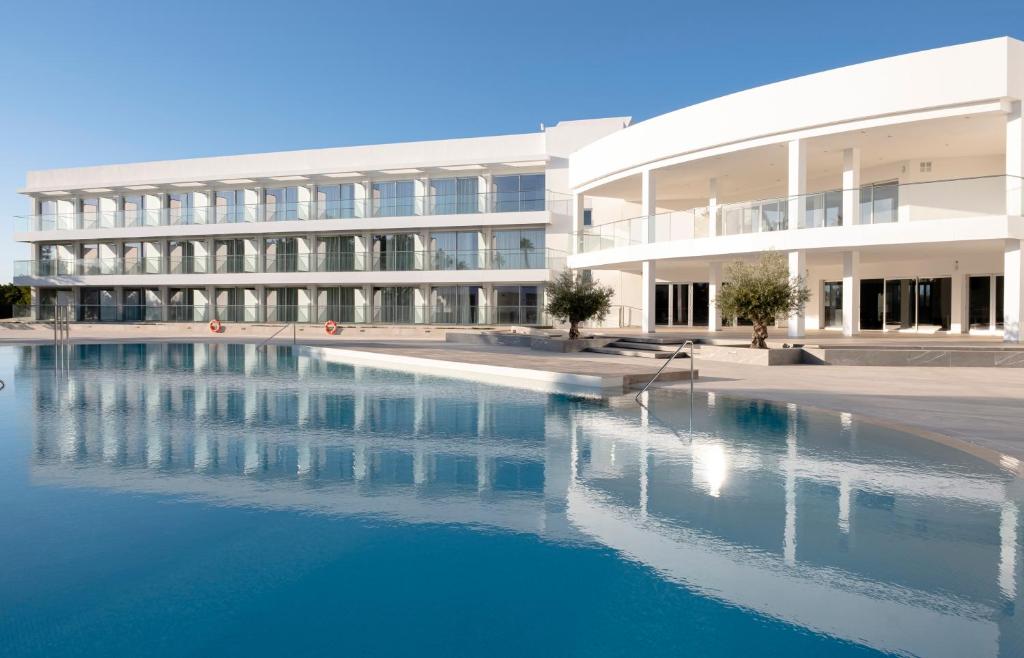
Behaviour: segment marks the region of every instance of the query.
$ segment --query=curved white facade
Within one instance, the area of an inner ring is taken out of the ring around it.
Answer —
[[[848,335],[872,330],[1004,334],[1007,340],[1021,340],[1021,254],[1024,157],[1021,99],[1024,95],[1024,42],[1002,38],[883,59],[785,81],[717,98],[638,123],[582,147],[570,157],[570,181],[575,197],[577,253],[568,259],[570,266],[593,269],[619,289],[622,304],[637,308],[644,330],[653,331],[658,324],[722,326],[713,303],[725,263],[772,249],[788,253],[792,274],[804,277],[814,295],[804,314],[789,319],[789,336],[801,337],[807,329],[837,329]]]

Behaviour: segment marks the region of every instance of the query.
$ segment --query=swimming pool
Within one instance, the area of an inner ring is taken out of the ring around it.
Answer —
[[[176,656],[193,655],[512,656],[846,655],[1012,656],[1024,653],[1024,630],[1015,609],[1021,580],[1020,513],[1024,489],[1007,471],[952,448],[839,415],[707,394],[694,399],[657,393],[644,411],[628,397],[591,400],[318,361],[281,347],[258,352],[252,345],[77,345],[69,372],[55,372],[53,347],[0,347],[0,412],[6,420],[0,431],[0,651],[5,656]]]

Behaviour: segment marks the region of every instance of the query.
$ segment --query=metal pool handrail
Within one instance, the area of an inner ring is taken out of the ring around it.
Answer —
[[[296,338],[295,334],[296,328],[296,323],[290,323],[284,325],[270,336],[260,343],[256,348],[257,352],[261,348],[265,347],[269,342],[279,334],[290,326],[293,328],[293,346],[296,342]]]
[[[689,344],[690,350],[690,379],[689,377],[691,400],[693,395],[694,353],[694,344],[693,340],[687,340],[679,346],[665,362],[646,385],[637,393],[634,399],[638,403],[640,403],[639,398],[655,381],[677,355]]]

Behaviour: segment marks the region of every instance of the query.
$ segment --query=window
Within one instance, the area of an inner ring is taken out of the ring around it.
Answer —
[[[479,199],[479,180],[476,176],[430,180],[431,214],[458,214],[479,212],[480,208]]]
[[[158,224],[158,215],[155,211],[158,209],[149,207],[149,197],[142,195],[128,195],[123,198],[123,222],[124,226],[136,226],[153,225]]]
[[[373,271],[409,271],[420,268],[415,267],[417,259],[417,254],[415,250],[415,234],[392,234],[390,235],[373,235]]]
[[[860,192],[860,224],[892,223],[898,221],[898,183],[894,181],[879,183],[862,186]]]
[[[190,241],[170,241],[168,244],[168,252],[170,273],[175,274],[189,274],[196,272],[194,253],[194,244]]]
[[[141,242],[126,242],[122,245],[123,263],[123,274],[141,274],[146,272],[142,255],[143,250],[143,246]]]
[[[320,186],[316,187],[316,211],[314,215],[317,219],[331,219],[352,218],[356,216],[355,209],[355,184],[341,184],[337,185]]]
[[[193,193],[173,193],[168,195],[168,211],[169,223],[173,225],[182,224],[191,224],[193,221]]]
[[[384,287],[374,289],[374,320],[387,323],[412,323],[415,318],[415,289],[411,287]]]
[[[298,219],[298,187],[291,186],[280,188],[268,188],[265,192],[265,221],[282,221]]]
[[[331,320],[340,323],[351,323],[356,321],[355,294],[355,288],[349,287],[320,288],[324,294],[326,305],[320,308],[318,320],[324,322]]]
[[[318,271],[329,272],[335,272],[356,271],[362,268],[356,266],[361,263],[361,255],[359,255],[359,263],[357,263],[357,255],[355,251],[355,236],[330,236],[319,239],[318,248]]]
[[[401,180],[372,183],[372,212],[375,217],[410,216],[415,214],[415,180]]]
[[[451,270],[478,269],[482,267],[479,250],[479,233],[475,231],[459,232],[451,232],[431,233],[432,250],[431,254],[433,270]]]
[[[214,221],[217,223],[234,223],[247,221],[247,217],[245,199],[245,190],[226,190],[215,192],[215,217]]]
[[[494,248],[491,255],[491,269],[529,269],[545,267],[545,231],[541,229],[496,230],[493,234]]]
[[[268,322],[295,322],[299,320],[298,288],[290,287],[268,288],[266,292],[266,313]]]
[[[585,209],[583,215],[583,226],[592,226],[593,222],[592,221],[592,213],[593,213],[592,209]]]
[[[256,256],[245,256],[245,239],[221,239],[215,241],[214,246],[216,273],[233,273],[256,272]]]
[[[94,197],[80,199],[80,210],[82,218],[82,228],[94,228],[98,225],[99,213],[99,199]]]
[[[805,200],[805,212],[804,225],[800,228],[830,227],[842,225],[842,211],[843,197],[841,189],[808,195]]]
[[[843,296],[842,291],[843,284],[840,280],[839,282],[826,282],[823,284],[824,316],[824,327],[829,328],[841,328],[843,324],[842,303]]]
[[[430,322],[442,324],[473,324],[485,321],[480,315],[480,307],[479,302],[482,295],[482,286],[440,286],[432,288],[431,292],[430,313]]]
[[[294,272],[301,271],[299,265],[298,238],[292,237],[275,237],[265,239],[265,272]]]
[[[539,312],[538,306],[540,297],[537,286],[495,286],[496,311],[496,322],[502,324],[538,324]]]
[[[523,175],[494,176],[494,212],[535,211],[545,209],[545,174],[525,174]]]

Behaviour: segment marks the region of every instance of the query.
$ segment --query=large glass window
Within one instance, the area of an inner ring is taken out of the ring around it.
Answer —
[[[298,188],[294,186],[278,188],[269,188],[265,190],[265,221],[282,221],[298,219]]]
[[[494,192],[494,200],[493,207],[495,212],[537,211],[545,209],[545,174],[524,174],[516,175],[495,176],[493,180]]]
[[[409,271],[423,268],[417,267],[418,257],[422,255],[415,252],[415,234],[410,234],[373,235],[373,271]]]
[[[493,232],[493,241],[494,247],[491,254],[490,265],[491,269],[521,269],[544,268],[546,264],[545,237],[545,229],[514,229],[512,230],[501,230]]]
[[[411,287],[383,287],[374,289],[374,321],[386,323],[412,323],[415,319],[415,289]]]
[[[122,272],[125,274],[141,274],[146,273],[145,263],[143,259],[143,244],[140,242],[125,242],[122,246],[122,263],[123,267]]]
[[[864,224],[892,223],[898,221],[898,195],[899,191],[898,182],[893,181],[889,182],[878,183],[862,186],[860,192],[860,212],[859,223]]]
[[[316,212],[314,216],[318,219],[330,219],[351,218],[355,217],[355,186],[351,184],[332,185],[318,186],[316,192]]]
[[[81,301],[78,314],[79,321],[91,322],[102,321],[113,321],[117,319],[116,314],[117,308],[113,288],[82,288],[80,294]]]
[[[805,211],[804,224],[801,228],[838,226],[842,224],[842,190],[837,190],[808,195],[805,200]]]
[[[245,255],[245,239],[219,239],[214,242],[215,263],[216,273],[232,273],[253,272],[257,270],[257,260],[255,255]]]
[[[355,252],[355,236],[328,236],[320,239],[318,245],[318,271],[329,272],[343,272],[360,270],[360,260]]]
[[[80,200],[80,210],[82,219],[81,226],[86,229],[98,227],[99,209],[99,199],[94,197],[87,197]]]
[[[922,278],[917,280],[917,325],[919,329],[923,328],[949,331],[951,324],[951,279],[947,277],[939,278]]]
[[[265,239],[265,272],[291,272],[304,271],[299,268],[298,238],[292,237],[275,237]]]
[[[182,224],[193,224],[193,193],[172,193],[168,195],[168,222],[173,225]]]
[[[267,288],[266,293],[266,313],[268,322],[295,322],[299,320],[299,306],[298,297],[299,289],[292,287],[282,287],[280,288]]]
[[[128,195],[123,198],[123,225],[129,227],[155,225],[159,223],[157,208],[150,207],[149,197],[142,195]]]
[[[477,176],[440,179],[434,179],[430,180],[431,192],[431,214],[455,214],[480,212],[479,195],[479,180]]]
[[[539,291],[537,286],[495,286],[495,314],[497,323],[504,324],[537,324],[539,319]]]
[[[415,180],[401,180],[397,181],[387,181],[372,183],[372,213],[374,217],[411,216],[416,214],[415,191]]]
[[[430,322],[441,324],[474,324],[486,321],[481,315],[479,302],[482,294],[482,286],[441,286],[432,288],[430,304]]]
[[[431,234],[432,249],[431,254],[433,270],[441,270],[481,269],[479,246],[479,233],[475,231],[453,232],[440,232]]]
[[[320,308],[318,320],[324,322],[331,320],[340,323],[352,323],[356,321],[355,296],[355,288],[349,287],[333,287],[325,289],[321,289],[325,294],[326,305]]]
[[[194,250],[193,242],[187,241],[172,241],[168,242],[168,259],[170,273],[175,274],[188,274],[196,272]]]
[[[240,189],[238,190],[224,190],[215,192],[214,205],[214,221],[217,223],[232,223],[243,222],[247,220],[247,216],[253,213],[246,213],[245,190]]]

